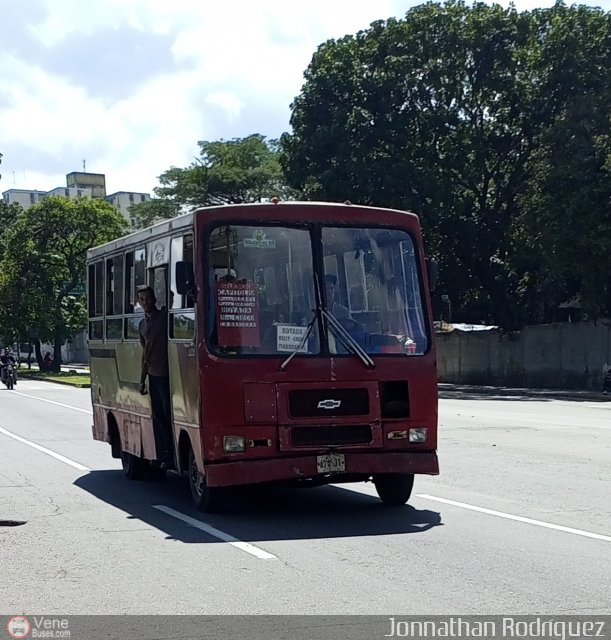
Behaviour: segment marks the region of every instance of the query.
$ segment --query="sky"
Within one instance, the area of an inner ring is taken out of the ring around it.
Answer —
[[[83,170],[106,175],[107,192],[125,191],[150,192],[158,183],[157,177],[171,166],[186,167],[198,156],[198,141],[239,138],[258,132],[273,139],[290,130],[290,105],[303,85],[303,74],[319,44],[364,29],[375,20],[404,16],[407,10],[420,2],[412,0],[258,0],[0,0],[0,173],[0,193],[12,188],[47,190],[65,186],[65,174]],[[514,0],[518,10],[552,6],[553,0]],[[611,11],[611,0],[591,3]]]

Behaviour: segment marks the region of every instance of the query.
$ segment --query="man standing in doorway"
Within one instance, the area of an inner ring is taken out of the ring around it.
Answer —
[[[149,388],[156,447],[158,461],[165,468],[174,466],[173,441],[169,380],[167,314],[156,307],[156,298],[152,287],[148,286],[138,289],[138,301],[146,315],[139,325],[140,341],[143,349],[140,385],[140,393],[144,395],[147,391],[145,386],[147,375]]]

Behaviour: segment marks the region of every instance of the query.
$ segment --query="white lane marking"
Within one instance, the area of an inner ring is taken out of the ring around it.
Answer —
[[[153,508],[161,511],[188,524],[209,534],[214,537],[230,544],[260,559],[277,559],[277,556],[269,553],[251,544],[241,541],[234,537],[222,531],[189,516],[163,505],[154,505]]]
[[[29,398],[40,400],[40,401],[59,406],[77,411],[91,415],[93,415],[93,411],[80,408],[70,405],[54,401],[24,393],[12,390],[13,395],[18,395]]]
[[[12,438],[37,450],[50,456],[75,468],[82,471],[91,471],[91,469],[66,457],[38,444],[21,437],[8,431],[1,427],[0,428],[0,433]]]
[[[554,524],[494,510],[447,499],[434,496],[427,494],[416,494],[416,497],[443,503],[478,512],[503,518],[529,524],[573,534],[604,541],[611,542],[611,536],[604,535]]]

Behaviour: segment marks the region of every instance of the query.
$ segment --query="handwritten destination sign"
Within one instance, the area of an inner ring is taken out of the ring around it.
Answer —
[[[216,287],[218,315],[217,320],[219,346],[226,347],[260,347],[259,315],[255,283],[249,282],[218,282]]]

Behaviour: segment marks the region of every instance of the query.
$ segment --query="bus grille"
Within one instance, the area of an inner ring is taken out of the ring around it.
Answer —
[[[311,426],[293,427],[291,430],[291,439],[293,446],[331,445],[368,444],[372,443],[372,428],[368,425],[348,425],[346,426]]]
[[[304,418],[309,417],[327,417],[368,415],[370,410],[368,388],[342,388],[340,389],[329,389],[293,390],[289,392],[289,407],[291,416]]]

